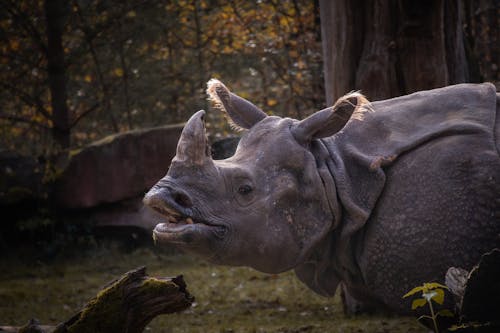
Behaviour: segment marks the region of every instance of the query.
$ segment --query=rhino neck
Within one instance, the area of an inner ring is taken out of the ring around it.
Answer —
[[[331,235],[327,235],[316,247],[315,249],[310,255],[308,259],[294,269],[295,272],[300,281],[307,285],[311,289],[318,294],[327,297],[333,296],[341,279],[335,266],[333,263],[332,258],[334,245]]]
[[[362,242],[359,238],[364,236],[357,229],[353,229],[343,219],[343,206],[339,199],[337,186],[343,184],[343,179],[337,179],[341,173],[335,171],[343,167],[333,157],[328,147],[328,139],[312,141],[311,151],[315,158],[318,171],[334,219],[331,230],[314,248],[307,260],[295,268],[295,272],[299,279],[318,294],[325,296],[333,296],[340,281],[352,286],[363,284],[362,274],[358,264],[358,258]]]
[[[311,145],[311,152],[315,158],[318,173],[322,181],[325,196],[327,199],[331,212],[334,217],[334,221],[332,221],[332,230],[335,230],[339,226],[341,219],[341,211],[336,188],[335,180],[332,171],[334,167],[329,151],[323,140],[314,140]]]

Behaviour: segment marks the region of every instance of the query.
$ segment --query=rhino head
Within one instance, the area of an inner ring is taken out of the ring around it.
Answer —
[[[276,273],[292,269],[307,259],[313,249],[331,230],[336,218],[317,168],[315,158],[309,148],[313,140],[334,134],[344,126],[355,110],[361,95],[351,94],[340,100],[333,107],[322,110],[301,121],[267,115],[252,103],[232,93],[218,80],[210,80],[207,91],[214,102],[226,113],[233,125],[245,131],[234,155],[226,160],[212,160],[204,126],[205,111],[198,111],[187,122],[179,140],[176,154],[166,176],[156,183],[145,196],[144,203],[163,215],[165,220],[154,228],[154,237],[157,243],[170,243],[185,251],[198,255],[213,263],[231,265],[245,265],[267,273]]]

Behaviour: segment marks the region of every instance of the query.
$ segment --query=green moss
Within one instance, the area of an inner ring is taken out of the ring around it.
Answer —
[[[75,156],[79,154],[82,150],[81,148],[76,148],[78,149],[74,149],[70,150],[68,154],[70,159]]]
[[[71,325],[67,327],[67,332],[82,332],[80,327],[85,327],[87,331],[98,333],[110,332],[114,329],[117,331],[122,331],[123,319],[125,315],[122,308],[120,288],[113,284],[111,287],[105,289],[98,293],[96,297],[90,301],[80,315],[79,319]]]
[[[178,286],[171,282],[167,282],[167,281],[155,278],[150,278],[148,279],[143,281],[141,285],[141,288],[143,288],[143,292],[146,293],[153,295],[155,294],[166,293],[173,290],[178,290]]]

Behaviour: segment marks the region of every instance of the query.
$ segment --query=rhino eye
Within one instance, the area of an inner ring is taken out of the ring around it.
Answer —
[[[251,186],[249,185],[243,185],[238,188],[238,193],[244,195],[249,194],[253,190]]]

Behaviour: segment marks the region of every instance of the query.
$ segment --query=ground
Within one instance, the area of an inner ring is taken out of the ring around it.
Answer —
[[[127,271],[143,265],[147,266],[148,274],[152,276],[172,276],[183,274],[189,290],[197,299],[191,308],[181,313],[159,316],[147,326],[146,332],[178,333],[183,332],[338,332],[362,333],[367,332],[408,332],[419,333],[427,331],[416,323],[415,319],[406,317],[368,316],[346,317],[343,313],[339,297],[330,299],[317,296],[298,281],[291,272],[278,275],[263,274],[247,268],[224,267],[214,266],[181,254],[160,252],[148,247],[125,252],[114,247],[105,247],[86,255],[48,260],[27,260],[12,253],[0,258],[0,325],[22,325],[35,316],[42,324],[54,324],[67,319],[78,310],[104,285]]]

